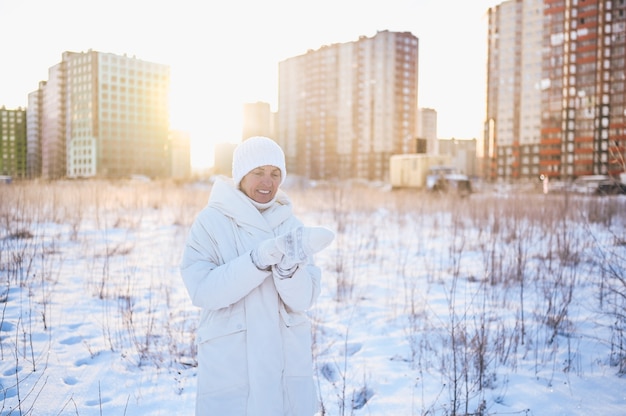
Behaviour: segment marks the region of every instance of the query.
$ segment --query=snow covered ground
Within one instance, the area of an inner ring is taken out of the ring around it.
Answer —
[[[626,406],[626,199],[622,197],[589,197],[481,192],[465,199],[438,197],[412,191],[393,191],[370,184],[321,184],[287,188],[304,223],[327,226],[337,231],[336,241],[316,258],[324,273],[322,294],[311,314],[314,324],[314,352],[321,407],[324,415],[625,415]],[[72,182],[15,184],[0,189],[0,415],[193,415],[196,368],[194,340],[197,310],[190,304],[177,269],[189,225],[208,199],[210,184]]]

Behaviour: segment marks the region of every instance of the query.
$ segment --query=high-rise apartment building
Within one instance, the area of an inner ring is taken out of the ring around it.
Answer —
[[[426,152],[430,154],[439,154],[439,146],[437,130],[437,111],[431,108],[418,108],[417,136],[418,140],[425,140],[426,144]]]
[[[41,115],[43,91],[45,84],[42,80],[37,91],[33,92],[28,95],[28,108],[26,113],[27,125],[27,178],[37,178],[42,176],[42,136],[41,123],[42,119]]]
[[[34,111],[41,117],[38,122],[39,128],[32,133],[41,132],[41,138],[30,139],[28,143],[37,142],[41,144],[41,169],[42,177],[46,179],[55,179],[67,176],[67,150],[66,146],[68,130],[67,107],[67,95],[66,57],[69,53],[65,53],[63,61],[49,68],[47,81],[39,84],[41,91],[41,107]],[[37,90],[30,94],[38,94]],[[32,111],[29,107],[28,112]]]
[[[541,82],[543,27],[543,0],[511,0],[489,9],[488,46],[487,118],[483,153],[486,164],[483,171],[488,178],[512,179],[536,177],[540,174],[539,153],[541,109]]]
[[[626,148],[625,78],[626,70],[626,5],[624,0],[550,0],[545,0],[544,43],[544,82],[542,92],[542,105],[543,111],[541,137],[542,153],[541,162],[547,176],[574,177],[591,174],[612,174],[625,171],[615,158]]]
[[[28,125],[35,127],[29,134],[29,143],[41,143],[41,172],[43,177],[52,179],[62,177],[99,177],[116,178],[137,174],[152,177],[165,177],[170,175],[171,169],[168,141],[169,135],[169,100],[170,70],[168,66],[144,61],[135,58],[90,50],[86,52],[64,52],[61,62],[49,69],[49,80],[40,83],[39,90],[29,94],[29,113],[33,113]]]
[[[381,31],[371,38],[363,37],[353,42],[329,45],[283,61],[279,63],[278,141],[285,151],[288,172],[313,179],[342,179],[357,178],[369,180],[384,180],[388,177],[390,156],[409,152],[414,146],[416,136],[418,89],[418,38],[407,32]]]
[[[568,179],[591,174],[615,174],[624,171],[622,156],[626,147],[625,79],[626,37],[626,6],[624,0],[509,0],[489,9],[487,112],[484,137],[485,172],[490,179],[535,178],[541,174],[562,179]]]
[[[3,106],[0,110],[0,175],[10,176],[16,178],[25,178],[27,175],[26,123],[26,110],[21,108],[15,109],[7,109]]]

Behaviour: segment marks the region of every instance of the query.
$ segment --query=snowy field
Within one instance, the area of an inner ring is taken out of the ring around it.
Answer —
[[[287,186],[299,216],[306,224],[328,226],[337,232],[336,241],[316,258],[323,271],[322,294],[311,314],[314,324],[314,356],[322,415],[550,415],[577,416],[626,415],[626,198],[481,192],[461,200],[362,184],[319,184],[305,187]],[[18,183],[0,187],[0,415],[193,415],[196,376],[194,336],[198,311],[191,305],[177,270],[188,229],[209,196],[210,184],[69,181],[53,183]]]

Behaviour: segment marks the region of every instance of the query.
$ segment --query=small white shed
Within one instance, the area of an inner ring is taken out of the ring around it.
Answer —
[[[431,166],[444,165],[451,165],[451,159],[449,156],[424,154],[401,154],[397,155],[392,155],[390,159],[390,180],[392,188],[425,188],[426,184],[426,177]]]

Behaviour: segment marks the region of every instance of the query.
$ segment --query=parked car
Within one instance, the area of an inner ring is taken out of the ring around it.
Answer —
[[[611,195],[626,194],[626,184],[619,181],[615,179],[611,178],[611,179],[604,181],[600,182],[597,189],[596,193],[602,195]]]
[[[432,166],[429,170],[426,179],[426,188],[430,191],[444,193],[449,193],[453,192],[461,196],[466,196],[472,193],[472,189],[471,182],[468,176],[457,172],[455,168],[447,166]]]
[[[569,191],[580,194],[595,195],[609,195],[622,194],[626,193],[626,185],[618,180],[607,175],[584,175],[575,179],[572,183]]]

